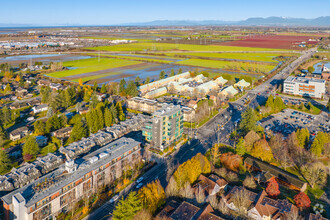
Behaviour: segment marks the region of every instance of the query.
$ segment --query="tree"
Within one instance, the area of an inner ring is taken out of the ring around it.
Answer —
[[[329,98],[326,108],[327,106],[328,111],[330,111],[330,100]]]
[[[112,220],[134,219],[132,218],[141,210],[143,206],[141,201],[137,195],[138,194],[134,191],[130,192],[127,197],[128,198],[120,200],[113,212]]]
[[[193,199],[194,197],[193,189],[192,188],[189,182],[185,182],[184,186],[181,190],[180,193],[183,198],[189,199]]]
[[[271,161],[273,158],[273,154],[271,149],[268,143],[265,139],[262,139],[254,143],[251,153],[252,156],[259,158],[262,160],[267,161]]]
[[[300,128],[302,129],[298,129],[296,133],[297,134],[296,137],[297,135],[298,145],[299,147],[304,148],[308,146],[309,140],[309,135],[310,137],[309,130],[306,128]]]
[[[182,68],[179,68],[178,73],[179,74],[183,73],[182,72]]]
[[[41,98],[41,102],[44,103],[49,103],[51,94],[52,91],[50,87],[46,86],[47,87],[42,87],[40,90]]]
[[[307,69],[309,73],[313,74],[312,73],[316,70],[315,69],[313,66],[309,66],[311,67],[307,67],[309,68]]]
[[[271,197],[277,197],[280,193],[279,186],[277,182],[273,176],[270,180],[269,178],[266,189],[267,194]]]
[[[253,177],[254,176],[248,176],[244,179],[243,183],[243,187],[244,186],[248,188],[255,189],[257,186]]]
[[[36,141],[35,137],[31,136],[28,136],[24,145],[23,146],[22,151],[23,156],[27,155],[31,155],[34,158],[40,151],[40,149]]]
[[[129,96],[133,97],[138,95],[138,91],[136,83],[132,82],[134,81],[129,81],[126,89],[126,94]]]
[[[120,121],[124,121],[126,118],[122,108],[121,102],[117,102],[116,105],[116,109],[118,114],[118,118]]]
[[[141,79],[138,75],[135,79],[135,83],[137,87],[140,86],[141,82]]]
[[[5,94],[9,94],[12,90],[12,89],[9,83],[8,83],[5,88],[4,91]]]
[[[293,150],[297,148],[298,146],[298,139],[296,133],[297,132],[293,132],[288,136],[287,140],[287,144],[290,150]]]
[[[173,70],[172,68],[170,75],[170,76],[174,76],[175,74],[174,68]]]
[[[147,77],[144,83],[145,84],[151,83],[150,82],[150,77]]]
[[[95,80],[93,86],[93,91],[97,92],[98,86],[97,82]]]
[[[270,108],[273,112],[274,108],[274,99],[273,95],[270,95],[267,100],[265,106],[265,107]]]
[[[124,97],[126,90],[126,83],[125,79],[121,79],[119,85],[119,91],[120,95],[123,95]]]
[[[323,184],[326,182],[327,175],[326,172],[324,165],[320,162],[318,162],[316,163],[308,164],[304,165],[301,169],[301,171],[304,177],[308,182],[311,187],[313,188],[316,186],[314,185]]]
[[[197,203],[202,204],[205,202],[205,195],[204,191],[200,185],[197,190],[195,192],[195,196]]]
[[[247,212],[247,208],[249,207],[250,203],[249,198],[245,195],[247,195],[246,191],[243,187],[241,190],[236,191],[232,198],[233,203],[237,209],[237,214],[241,216],[246,216]]]
[[[106,127],[110,127],[113,123],[113,120],[112,115],[109,108],[105,108],[104,113],[104,119],[105,125]]]
[[[150,220],[154,219],[152,217],[152,215],[149,210],[145,209],[143,209],[138,212],[137,213],[133,218],[133,220]]]
[[[294,200],[296,204],[297,207],[305,209],[310,207],[311,202],[308,196],[303,192],[300,192],[294,196]]]
[[[39,120],[35,122],[34,125],[34,133],[37,135],[44,135],[46,132],[46,124],[41,120]]]
[[[205,71],[203,71],[202,74],[204,77],[209,77],[209,73]]]
[[[243,156],[246,152],[245,144],[244,139],[245,138],[241,137],[238,142],[236,146],[235,152],[237,152],[235,153],[241,156]]]
[[[177,183],[172,175],[171,177],[165,191],[167,197],[177,196],[178,194],[178,187]]]
[[[79,78],[79,86],[83,86],[83,83],[82,78]]]
[[[210,158],[211,162],[215,165],[219,160],[219,158],[221,154],[219,150],[220,149],[220,145],[218,144],[216,144],[211,148],[210,153]]]
[[[241,121],[239,125],[239,130],[243,133],[241,134],[246,135],[249,131],[254,130],[255,132],[257,125],[256,127],[257,122],[257,118],[255,112],[251,107],[247,107],[247,109],[242,113],[242,117]]]
[[[107,90],[105,85],[103,82],[100,92],[103,93],[107,93]]]
[[[75,88],[72,86],[68,87],[64,92],[64,97],[65,101],[64,101],[66,109],[67,108],[75,104],[77,100],[77,96]]]
[[[165,71],[161,71],[160,74],[159,79],[164,79],[165,77]]]
[[[10,169],[11,165],[11,161],[8,156],[6,152],[1,148],[0,149],[0,174],[2,174]]]
[[[142,202],[145,209],[148,209],[151,213],[155,213],[155,212],[161,205],[165,203],[165,198],[166,198],[164,190],[162,186],[161,185],[159,180],[157,180],[153,182],[148,184],[140,189],[138,193],[138,196]]]
[[[73,126],[71,134],[68,142],[71,143],[72,143],[81,139],[82,138],[87,136],[88,134],[88,130],[85,121],[79,114],[78,117],[76,119],[74,126]]]
[[[330,142],[330,137],[329,139],[328,135],[323,132],[318,132],[311,146],[311,147],[310,151],[315,155],[319,157],[323,152],[326,143]]]
[[[276,112],[276,113],[281,111],[286,108],[286,107],[281,97],[277,96],[274,101],[274,112]]]

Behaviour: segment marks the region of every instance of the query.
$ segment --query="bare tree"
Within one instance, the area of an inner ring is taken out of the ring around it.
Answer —
[[[290,212],[286,212],[284,215],[284,219],[287,220],[301,220],[303,219],[302,216],[299,215],[298,211],[294,211]]]
[[[230,211],[223,199],[220,199],[220,200],[217,206],[217,210],[224,214],[224,215],[228,215],[230,212]]]
[[[193,189],[192,188],[189,182],[186,182],[184,186],[180,191],[181,196],[188,199],[193,199],[194,197]]]
[[[204,190],[200,187],[202,186],[199,186],[195,193],[195,197],[197,202],[200,204],[204,203],[205,201],[205,195]]]
[[[139,211],[133,218],[133,220],[150,220],[152,219],[152,215],[147,209],[143,209]]]
[[[217,209],[218,203],[218,201],[216,195],[210,195],[208,198],[208,200],[211,206],[215,209]]]
[[[227,175],[226,178],[227,176],[227,181],[231,182],[235,182],[239,180],[238,175],[235,173],[230,171],[230,173],[229,171]]]
[[[233,203],[237,209],[238,210],[237,213],[239,216],[246,216],[247,214],[247,209],[250,204],[250,202],[249,200],[245,189],[244,189],[237,191],[233,196]]]
[[[178,186],[173,176],[170,179],[165,191],[167,197],[175,196],[178,195]]]
[[[321,162],[317,162],[317,163],[308,164],[303,166],[301,170],[302,172],[302,173],[312,188],[314,188],[315,185],[320,184],[324,184],[326,181],[327,176],[326,171],[324,166]]]
[[[227,174],[227,172],[226,168],[218,168],[220,169],[216,169],[215,172],[216,174],[224,178],[226,178]]]
[[[243,182],[243,185],[248,188],[255,189],[257,186],[253,177],[254,176],[247,176]]]

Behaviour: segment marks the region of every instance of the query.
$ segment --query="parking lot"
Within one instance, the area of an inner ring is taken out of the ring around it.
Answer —
[[[275,133],[282,133],[283,135],[287,135],[299,128],[307,128],[313,136],[319,131],[328,132],[330,131],[330,124],[329,119],[326,114],[315,115],[309,114],[302,112],[290,109],[286,109],[278,113],[270,116],[259,121],[260,125],[264,127],[265,131],[272,131]]]

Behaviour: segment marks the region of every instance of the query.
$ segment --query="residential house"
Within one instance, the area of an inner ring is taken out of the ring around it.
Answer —
[[[39,80],[38,83],[39,86],[50,86],[51,82],[48,80]]]
[[[16,92],[16,96],[22,98],[28,94],[28,91],[25,89],[20,87],[18,88],[17,88],[15,92]]]
[[[36,137],[36,141],[40,148],[41,147],[48,145],[47,144],[48,138],[44,136],[36,136],[35,139]]]
[[[43,105],[34,106],[32,109],[34,113],[35,114],[45,111],[49,110],[48,109],[48,105],[46,104],[41,104]]]
[[[250,83],[245,81],[243,78],[242,80],[241,80],[235,84],[233,85],[236,87],[240,88],[242,91],[242,89],[250,86]]]
[[[15,141],[19,140],[25,136],[28,135],[29,130],[26,126],[22,126],[24,127],[21,127],[12,131],[12,133],[11,131],[9,135],[10,139],[10,140]]]
[[[14,110],[26,107],[29,105],[25,102],[15,102],[10,105],[10,109]]]
[[[69,137],[72,131],[72,127],[71,126],[69,127],[65,127],[52,132],[51,135],[58,138],[65,138]]]
[[[218,94],[226,96],[233,96],[237,94],[238,93],[238,89],[237,91],[233,86],[229,86],[225,88]]]
[[[217,176],[217,175],[212,174],[208,177],[205,176],[201,174],[198,179],[198,182],[193,186],[194,190],[202,189],[207,196],[214,195],[216,195],[221,189],[225,189],[226,185],[227,187],[228,182],[222,178]]]

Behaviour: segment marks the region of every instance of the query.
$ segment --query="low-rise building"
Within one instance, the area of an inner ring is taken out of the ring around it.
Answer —
[[[17,88],[16,91],[16,96],[22,98],[28,94],[28,91],[26,89],[22,88]]]
[[[236,87],[240,88],[242,91],[242,89],[250,86],[250,83],[245,81],[243,78],[242,80],[241,80],[235,84],[233,85]]]
[[[58,138],[65,138],[69,137],[72,131],[72,127],[71,126],[69,127],[65,127],[58,130],[52,132],[51,135]]]
[[[238,89],[237,91],[233,86],[229,86],[225,88],[218,94],[225,96],[233,96],[237,94],[238,93]]]
[[[302,77],[297,77],[289,76],[284,82],[283,88],[283,92],[287,94],[293,95],[304,96],[315,98],[321,98],[324,96],[325,92],[325,85],[326,81],[323,79],[308,78]]]
[[[155,100],[148,99],[140,97],[134,97],[127,100],[127,108],[134,110],[148,113],[152,113],[162,107],[162,105]]]
[[[196,190],[203,190],[204,194],[207,196],[209,196],[216,195],[220,190],[225,189],[228,183],[226,180],[216,175],[212,174],[208,177],[205,176],[201,174],[198,179],[198,182],[192,187]]]
[[[307,183],[306,182],[301,180],[295,175],[288,172],[277,167],[260,160],[259,159],[248,155],[244,161],[245,166],[254,170],[260,172],[257,178],[260,181],[267,182],[269,179],[274,178],[281,184],[295,190],[300,191],[305,191],[307,187]]]
[[[6,195],[2,197],[5,219],[11,220],[14,219],[26,220],[39,219],[54,219],[59,213],[71,210],[71,204],[76,203],[84,197],[89,196],[94,192],[103,187],[111,184],[117,179],[121,177],[124,170],[128,167],[135,167],[141,160],[140,143],[130,138],[121,138],[91,153],[76,161],[71,160],[67,160],[65,164],[53,171]]]
[[[163,87],[156,89],[146,93],[144,96],[144,97],[148,99],[158,97],[162,95],[165,95],[167,92],[168,91],[166,87]]]
[[[18,128],[11,132],[10,131],[10,135],[9,133],[10,140],[15,141],[19,140],[25,136],[28,135],[29,129],[25,126]]]
[[[32,109],[34,113],[35,114],[45,111],[49,110],[48,109],[48,105],[46,104],[41,104],[43,105],[34,106]]]
[[[142,133],[145,137],[145,139],[151,146],[161,150],[163,150],[170,145],[181,139],[183,132],[183,117],[182,108],[177,105],[167,105],[167,106],[153,113],[151,118],[145,122],[144,126],[142,129]]]
[[[44,136],[36,136],[35,138],[37,143],[39,146],[40,147],[48,145],[47,144],[48,138]]]

